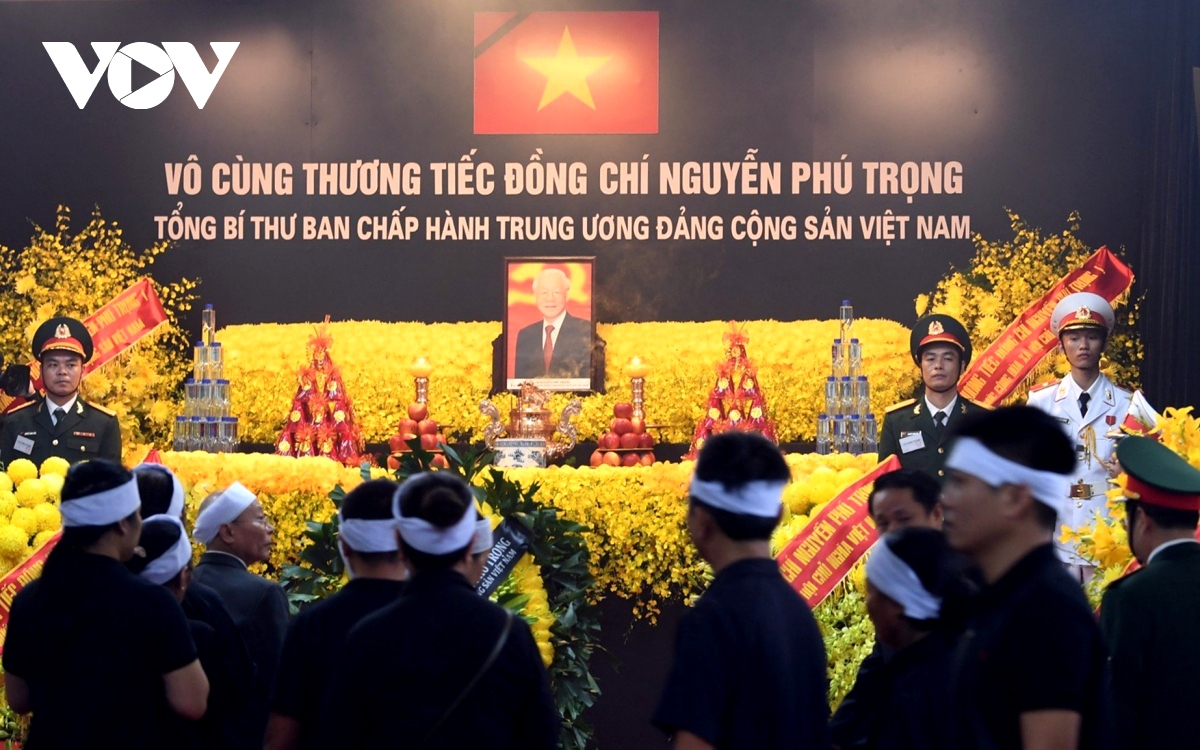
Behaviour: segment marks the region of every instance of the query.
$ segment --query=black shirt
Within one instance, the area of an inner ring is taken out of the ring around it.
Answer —
[[[1112,735],[1112,701],[1107,655],[1095,618],[1080,585],[1067,574],[1050,543],[1034,549],[982,593],[963,639],[954,689],[958,709],[948,714],[957,717],[960,747],[1021,749],[1019,715],[1042,710],[1065,710],[1081,714],[1080,750],[1110,747]]]
[[[202,722],[209,737],[219,736],[222,750],[257,750],[262,747],[262,717],[265,712],[265,694],[269,687],[260,683],[256,670],[236,625],[215,590],[193,580],[186,589],[182,604],[183,610],[189,621],[202,665],[210,681],[209,707]]]
[[[872,750],[955,750],[953,739],[946,730],[946,714],[949,704],[947,685],[957,647],[957,634],[939,630],[928,634],[922,639],[885,657],[881,652],[873,652],[874,661],[865,675],[868,684],[859,692],[857,705],[840,706],[831,724],[835,745],[843,750],[868,747]],[[856,726],[839,721],[844,708],[856,712],[860,720]],[[848,734],[847,729],[858,730]]]
[[[27,749],[90,747],[107,737],[124,748],[154,750],[181,745],[173,712],[167,703],[163,675],[193,663],[198,656],[183,612],[170,592],[135,576],[115,559],[64,549],[55,549],[47,563],[55,568],[51,585],[44,579],[30,583],[14,599],[3,657],[3,669],[28,683],[33,714]]]
[[[669,734],[684,729],[722,750],[823,749],[829,747],[826,660],[824,646],[816,623],[804,600],[783,580],[774,559],[750,559],[736,562],[720,572],[694,609],[684,616],[677,635],[675,661],[652,722]]]
[[[273,712],[298,720],[301,724],[299,748],[321,747],[316,736],[317,718],[336,663],[340,657],[349,631],[365,617],[396,601],[406,587],[403,581],[360,578],[350,581],[337,593],[300,613],[291,623],[285,641],[271,704]]]
[[[453,571],[421,571],[410,580],[404,596],[351,629],[320,718],[320,733],[324,746],[342,749],[396,747],[398,742],[427,750],[475,748],[494,750],[553,750],[557,745],[560,721],[551,696],[547,674],[528,625],[517,615],[499,656],[455,710],[425,744],[421,743],[481,668],[497,642],[508,616],[503,608],[479,596],[463,575]]]

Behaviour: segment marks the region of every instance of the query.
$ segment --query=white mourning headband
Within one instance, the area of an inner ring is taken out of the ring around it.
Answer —
[[[415,483],[422,481],[423,474],[417,474],[404,481],[396,490],[393,497],[393,513],[401,536],[407,544],[418,551],[433,555],[447,554],[461,550],[474,541],[478,516],[473,505],[467,508],[460,520],[448,528],[440,528],[423,519],[404,516],[401,509],[402,499],[412,488]]]
[[[339,511],[339,536],[352,551],[360,553],[394,552],[399,549],[396,537],[397,523],[394,518],[374,519],[346,518]]]
[[[166,514],[158,514],[144,520],[143,526],[156,522],[164,522],[177,526],[180,531],[180,536],[173,545],[158,557],[150,561],[138,575],[157,585],[163,585],[177,576],[188,564],[192,558],[192,545],[182,522],[179,517]]]
[[[471,550],[471,554],[478,554],[490,550],[493,546],[493,533],[491,525],[491,520],[488,518],[479,518],[476,523],[475,535]]]
[[[690,483],[689,494],[706,505],[737,514],[748,515],[765,518],[777,518],[780,512],[782,497],[786,482],[762,480],[750,482],[733,490],[727,490],[722,483],[701,480],[693,476]]]
[[[886,535],[876,545],[866,563],[866,575],[869,582],[886,596],[902,606],[905,616],[917,620],[932,620],[939,616],[942,600],[928,592],[921,583],[915,571],[889,548]]]
[[[197,517],[192,538],[201,543],[207,545],[215,539],[221,526],[233,522],[258,498],[239,482],[234,482],[206,507]]]
[[[141,502],[137,487],[136,478],[131,478],[128,482],[105,491],[62,501],[59,505],[64,527],[107,526],[126,518],[140,508]]]
[[[161,464],[143,463],[135,466],[132,470],[135,475],[154,471],[163,472],[171,478],[173,485],[172,496],[166,514],[182,518],[184,507],[185,496],[184,489],[181,482],[171,469]]]
[[[1068,476],[1048,471],[1032,469],[998,455],[973,438],[963,437],[956,441],[946,461],[945,468],[959,471],[976,477],[991,487],[999,487],[1005,484],[1026,485],[1035,499],[1060,513],[1070,492],[1070,480]]]

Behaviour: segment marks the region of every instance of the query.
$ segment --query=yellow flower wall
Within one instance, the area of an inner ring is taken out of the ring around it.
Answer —
[[[421,324],[366,321],[333,323],[331,356],[341,369],[366,441],[383,442],[396,433],[398,421],[414,397],[414,383],[407,369],[417,357],[427,357],[434,367],[430,382],[430,415],[452,434],[474,441],[481,440],[485,421],[477,405],[490,392],[492,340],[501,333],[500,323]],[[582,440],[595,439],[607,429],[614,403],[630,400],[629,382],[621,368],[635,355],[649,363],[651,370],[645,384],[649,422],[665,425],[661,432],[664,442],[688,443],[715,380],[715,364],[724,358],[722,336],[729,324],[716,321],[701,323],[598,324],[598,335],[607,342],[607,394],[585,396],[583,412],[576,420]],[[784,442],[815,439],[816,415],[823,410],[823,383],[830,371],[830,345],[838,333],[838,321],[752,321],[746,324],[749,356],[758,364],[761,382],[779,438]],[[239,417],[242,441],[266,443],[275,441],[296,389],[295,370],[303,362],[312,324],[228,326],[218,334],[225,350],[225,375],[232,381],[232,412]],[[864,346],[864,369],[872,388],[871,407],[880,418],[886,406],[910,396],[919,376],[908,355],[908,329],[887,320],[858,320],[852,329]],[[571,396],[557,393],[550,403],[555,415]],[[512,396],[500,395],[494,399],[504,413],[513,403]]]

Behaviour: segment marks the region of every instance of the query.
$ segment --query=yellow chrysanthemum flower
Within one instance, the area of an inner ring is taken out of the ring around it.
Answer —
[[[52,456],[44,460],[40,468],[40,475],[43,479],[48,475],[52,474],[65,478],[70,467],[70,463],[66,459],[56,456]]]
[[[29,538],[39,531],[38,524],[38,519],[33,509],[26,507],[19,507],[14,511],[10,520],[11,525],[15,526],[25,532],[25,541],[28,542]]]
[[[18,503],[25,508],[31,508],[44,503],[49,499],[49,490],[42,480],[37,478],[30,478],[20,483],[16,489],[15,496]]]
[[[12,513],[19,505],[13,492],[0,492],[0,521],[6,521],[10,518]]]
[[[50,504],[44,503],[33,508],[37,523],[37,528],[39,532],[54,532],[59,530],[62,525],[62,519],[58,508]]]
[[[18,560],[24,557],[28,550],[29,535],[21,528],[11,524],[0,525],[0,557],[11,560]]]
[[[6,473],[0,472],[0,493],[5,492],[12,492],[15,487],[13,482]]]
[[[6,473],[16,487],[19,487],[24,481],[38,478],[38,468],[31,460],[20,458],[13,461],[8,465]]]
[[[58,530],[49,530],[38,532],[33,541],[32,547],[35,551],[44,545],[56,534]]]
[[[47,500],[56,503],[60,501],[61,496],[61,492],[65,479],[61,476],[57,474],[48,474],[40,477],[40,480],[47,490]]]

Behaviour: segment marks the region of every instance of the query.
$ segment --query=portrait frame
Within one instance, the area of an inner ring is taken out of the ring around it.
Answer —
[[[518,391],[522,382],[531,381],[544,391],[585,393],[604,390],[604,348],[596,335],[595,312],[595,256],[506,256],[503,260],[504,300],[503,331],[498,342],[493,377],[493,392]],[[558,332],[552,338],[549,365],[546,365],[545,330],[547,314],[559,321]],[[543,286],[540,298],[534,291],[535,282]]]

